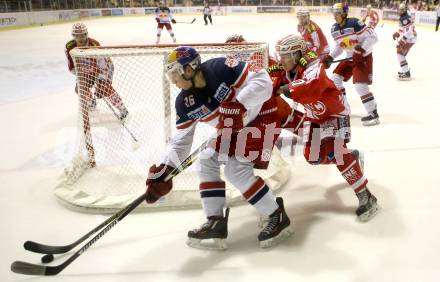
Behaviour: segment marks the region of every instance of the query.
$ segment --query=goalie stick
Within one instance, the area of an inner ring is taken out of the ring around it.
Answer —
[[[63,270],[82,254],[91,246],[111,229],[120,221],[144,201],[146,197],[146,193],[144,193],[127,206],[123,208],[91,231],[70,245],[62,246],[53,246],[45,245],[29,241],[25,242],[24,247],[28,250],[40,253],[54,254],[67,252],[75,247],[102,228],[103,228],[100,232],[85,244],[64,262],[56,266],[48,266],[29,263],[20,261],[16,261],[11,264],[11,271],[22,274],[31,275],[37,275],[50,276],[58,274]],[[175,168],[165,177],[164,182],[168,181],[193,164],[201,151],[205,149],[208,144],[217,138],[217,133],[215,136],[207,140],[191,153],[179,166]]]
[[[121,119],[121,117],[117,114],[115,110],[109,102],[104,98],[103,99],[107,105],[113,113],[118,120],[119,120],[121,124],[126,130],[130,135],[133,141],[134,141],[133,146],[134,149],[138,148],[139,146],[138,140],[128,127],[125,125],[125,121]]]

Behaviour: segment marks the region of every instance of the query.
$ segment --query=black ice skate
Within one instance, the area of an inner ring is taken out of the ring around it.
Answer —
[[[399,72],[399,80],[406,81],[411,79],[411,75],[409,70],[406,72]]]
[[[353,156],[357,161],[360,167],[362,172],[364,171],[364,156],[362,152],[358,150],[355,149],[351,151],[351,153]]]
[[[370,126],[377,125],[381,122],[379,120],[379,116],[376,109],[372,112],[368,114],[370,115],[361,118],[362,124],[365,126]]]
[[[270,215],[267,223],[263,230],[262,230],[258,236],[258,239],[260,243],[260,247],[264,248],[268,248],[274,246],[294,233],[290,228],[290,220],[287,215],[284,208],[283,201],[282,197],[277,197],[276,202],[278,203],[279,207],[274,213]]]
[[[229,208],[226,208],[224,217],[220,216],[216,216],[208,217],[208,221],[201,226],[200,228],[192,230],[188,232],[188,236],[187,245],[194,248],[214,250],[223,250],[227,249],[227,244],[226,246],[225,240],[228,234],[227,226],[229,213]],[[213,239],[214,242],[210,244],[210,243],[205,240]]]
[[[373,195],[372,195],[368,189],[368,188],[363,189],[361,192],[356,194],[359,200],[359,206],[356,211],[356,213],[360,221],[365,222],[369,221],[372,218],[376,215],[380,208],[380,207],[377,203],[377,198]]]

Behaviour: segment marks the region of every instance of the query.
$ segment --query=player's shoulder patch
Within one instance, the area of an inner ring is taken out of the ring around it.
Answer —
[[[308,32],[311,33],[316,31],[317,29],[315,24],[314,23],[310,23],[307,27]]]
[[[72,39],[73,40],[68,41],[66,44],[66,49],[67,49],[69,50],[74,48],[75,46],[76,48],[76,41]]]

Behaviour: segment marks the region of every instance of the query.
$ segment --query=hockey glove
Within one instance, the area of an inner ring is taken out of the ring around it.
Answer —
[[[163,196],[167,194],[171,191],[173,184],[171,179],[164,183],[165,178],[173,169],[173,168],[164,164],[158,165],[160,166],[153,165],[150,167],[148,177],[146,181],[147,190],[146,193],[146,199],[147,203],[153,203]]]
[[[171,22],[174,24],[176,24],[176,20],[175,19],[171,19]]]
[[[159,23],[160,23],[160,19],[159,18],[155,18],[156,22]]]
[[[399,48],[404,48],[407,42],[406,40],[408,39],[404,36],[398,41],[398,48],[401,47]]]
[[[395,34],[394,32],[392,36],[393,40],[397,40],[398,39],[400,35],[399,32],[395,32]]]
[[[285,73],[284,68],[282,65],[274,65],[270,67],[267,70],[272,80],[273,91],[272,94],[273,96],[277,96],[279,95],[278,91],[280,87],[284,84],[285,77]]]
[[[365,56],[364,58],[365,51],[360,45],[356,45],[354,49],[352,59],[354,64],[360,64],[364,62],[365,60]]]
[[[334,59],[328,54],[327,55],[326,54],[322,60],[322,62],[325,68],[328,69],[331,65],[332,64]]]
[[[219,122],[217,126],[217,129],[221,130],[225,128],[232,128],[232,132],[237,132],[243,128],[243,116],[246,110],[242,104],[238,102],[221,102],[219,109]]]

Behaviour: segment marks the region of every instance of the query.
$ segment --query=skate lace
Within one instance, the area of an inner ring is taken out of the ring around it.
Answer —
[[[278,214],[275,215],[271,217],[270,218],[266,226],[265,227],[262,231],[264,233],[270,233],[275,229],[278,224],[280,219],[280,215]]]

